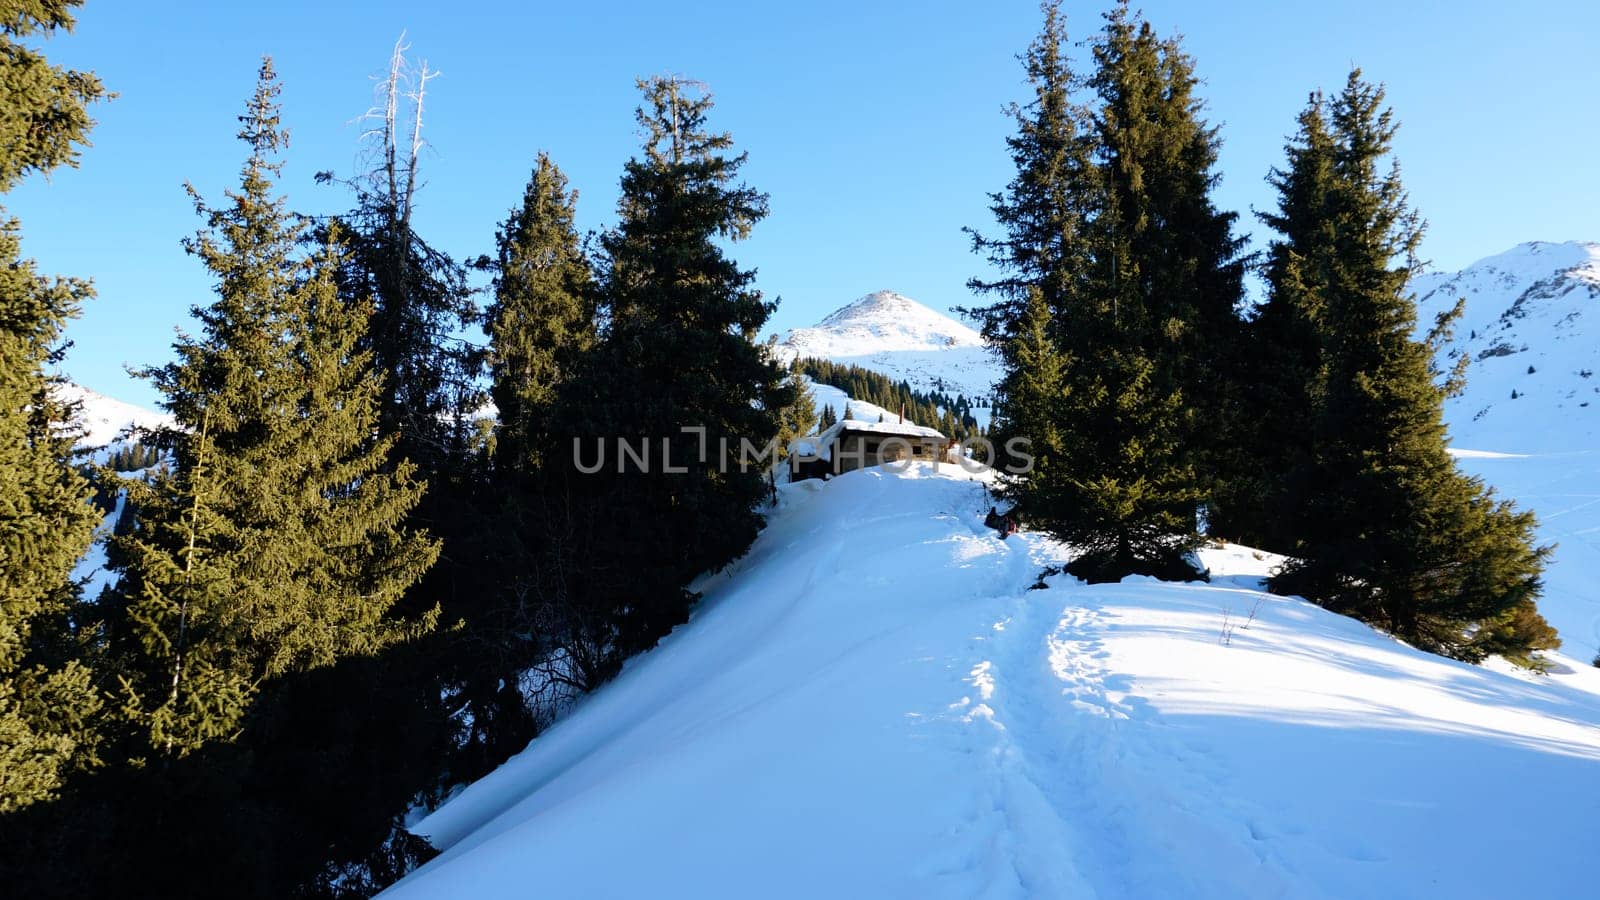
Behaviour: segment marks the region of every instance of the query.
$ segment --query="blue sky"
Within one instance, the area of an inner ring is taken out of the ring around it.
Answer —
[[[292,140],[283,186],[297,210],[326,213],[347,207],[346,193],[311,181],[319,169],[350,175],[359,157],[357,117],[369,103],[372,82],[400,31],[442,76],[431,84],[418,227],[436,244],[463,258],[491,250],[494,227],[519,196],[537,150],[547,149],[580,190],[580,226],[599,229],[613,221],[617,177],[636,146],[634,77],[672,71],[707,81],[719,100],[713,120],[750,153],[747,180],[771,194],[772,216],[734,253],[782,303],[772,328],[807,326],[841,304],[875,289],[892,288],[940,309],[969,301],[964,281],[980,270],[960,227],[989,223],[985,195],[1009,179],[1002,103],[1023,95],[1018,53],[1037,31],[1039,12],[1033,2],[621,3],[253,3],[88,1],[75,33],[50,41],[45,50],[57,63],[96,70],[120,97],[95,109],[99,122],[80,168],[26,184],[4,200],[23,221],[26,251],[48,272],[93,277],[101,294],[71,328],[67,374],[92,388],[135,402],[153,403],[153,391],[125,375],[122,366],[162,361],[190,306],[209,301],[209,281],[178,243],[199,224],[180,186],[187,179],[212,198],[234,183],[244,150],[233,135],[261,53],[275,56]],[[1198,65],[1212,120],[1223,127],[1221,206],[1245,213],[1244,228],[1264,240],[1248,212],[1273,202],[1263,181],[1311,88],[1337,87],[1352,64],[1384,83],[1403,126],[1397,146],[1412,199],[1431,223],[1424,255],[1453,269],[1526,240],[1600,239],[1600,115],[1596,115],[1594,60],[1600,57],[1600,30],[1584,2],[1322,3],[1302,9],[1283,0],[1204,4],[1152,0],[1141,7],[1162,32],[1181,32]],[[1101,3],[1065,4],[1075,40],[1098,25]]]

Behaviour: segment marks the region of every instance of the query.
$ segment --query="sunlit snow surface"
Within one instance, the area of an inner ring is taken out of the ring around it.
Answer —
[[[946,464],[936,476],[925,465],[900,475],[878,468],[784,487],[780,508],[745,560],[705,584],[706,597],[692,619],[515,758],[416,826],[445,852],[389,892],[395,898],[498,897],[1424,897],[1589,896],[1594,885],[1592,825],[1600,814],[1600,672],[1558,657],[1555,676],[1535,679],[1435,658],[1303,602],[1258,591],[1275,559],[1237,546],[1204,551],[1213,583],[1177,586],[1142,579],[1091,587],[1057,575],[1045,590],[1028,590],[1041,569],[1064,559],[1063,547],[1030,532],[1003,541],[981,523],[989,502],[983,482]]]

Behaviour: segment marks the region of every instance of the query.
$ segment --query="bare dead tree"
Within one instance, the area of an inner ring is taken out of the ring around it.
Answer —
[[[418,182],[419,160],[426,143],[422,135],[428,83],[442,73],[429,68],[425,59],[413,63],[406,55],[412,48],[403,31],[393,46],[386,74],[376,77],[374,104],[356,120],[365,125],[361,135],[362,141],[376,146],[376,162],[369,164],[367,178],[378,186],[393,204],[395,220],[402,226],[409,228]]]

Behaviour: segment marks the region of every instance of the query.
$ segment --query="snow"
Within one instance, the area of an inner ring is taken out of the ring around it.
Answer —
[[[887,421],[843,419],[833,425],[820,436],[819,441],[825,445],[837,438],[845,429],[854,432],[913,438],[928,438],[939,439],[945,436],[936,429],[907,422],[901,422],[891,419]]]
[[[782,487],[780,507],[745,559],[701,585],[706,597],[685,624],[506,764],[414,826],[444,852],[387,892],[393,898],[564,896],[828,896],[1188,898],[1586,896],[1593,892],[1592,824],[1600,810],[1600,672],[1557,655],[1550,678],[1474,667],[1423,654],[1351,620],[1258,589],[1277,559],[1238,545],[1203,550],[1213,583],[1177,586],[1140,578],[1091,587],[1054,575],[1044,590],[1029,590],[1043,567],[1064,561],[1066,549],[1027,531],[1004,541],[982,525],[988,476],[917,465],[902,473],[876,468]]]
[[[116,525],[126,506],[126,493],[118,492],[113,508],[96,527],[93,542],[85,554],[75,565],[71,574],[72,579],[81,584],[81,596],[88,601],[97,601],[104,589],[112,585],[117,575],[109,569],[107,541],[113,533]]]
[[[1545,569],[1543,594],[1537,602],[1541,612],[1560,634],[1565,654],[1586,663],[1600,654],[1600,551],[1600,447],[1592,450],[1525,454],[1506,458],[1458,458],[1462,469],[1483,478],[1504,497],[1514,499],[1520,507],[1537,512],[1539,541],[1556,547]]]
[[[836,416],[842,419],[848,409],[854,420],[861,423],[876,422],[882,417],[885,421],[896,421],[898,417],[898,410],[892,411],[874,404],[852,398],[842,390],[829,385],[816,383],[808,377],[802,376],[802,382],[811,391],[815,406],[819,414],[825,405],[831,406]]]

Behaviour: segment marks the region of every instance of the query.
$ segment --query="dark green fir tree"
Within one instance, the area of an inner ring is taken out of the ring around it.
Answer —
[[[553,411],[564,385],[573,378],[595,341],[595,279],[574,224],[576,192],[569,190],[567,178],[545,153],[540,153],[520,205],[515,208],[496,236],[494,299],[488,313],[491,348],[491,395],[498,411],[495,453],[496,469],[529,473],[541,468],[543,455],[551,450]]]
[[[998,354],[1002,367],[992,439],[1002,448],[999,462],[1021,465],[1028,460],[1022,454],[1011,460],[1003,448],[1010,443],[1032,459],[1030,471],[1001,483],[1000,492],[1026,509],[1032,523],[1053,531],[1069,513],[1071,489],[1051,480],[1068,476],[1061,429],[1073,426],[1060,420],[1065,387],[1058,318],[1077,301],[1090,269],[1091,250],[1086,225],[1097,207],[1097,174],[1093,162],[1093,134],[1088,111],[1073,100],[1081,82],[1069,67],[1066,24],[1058,1],[1042,6],[1043,30],[1021,57],[1033,96],[1027,104],[1013,104],[1007,109],[1018,131],[1006,141],[1017,173],[1003,193],[991,195],[991,209],[1003,234],[993,238],[970,229],[975,247],[1002,275],[994,280],[972,279],[968,286],[996,298],[993,304],[972,310],[990,347]]]
[[[364,120],[373,153],[370,166],[347,184],[355,191],[356,209],[335,219],[347,251],[340,258],[339,286],[347,302],[375,305],[362,345],[382,377],[380,431],[397,438],[398,457],[410,460],[429,483],[462,479],[476,448],[474,418],[484,399],[475,377],[481,372],[481,351],[459,337],[460,330],[478,320],[466,268],[419,233],[414,223],[424,140],[421,122],[429,83],[439,73],[409,59],[403,37],[395,45],[386,74],[379,81],[377,103]],[[472,515],[451,505],[451,490],[429,491],[421,517],[437,520]],[[323,243],[328,236],[321,229],[311,232],[314,243]],[[318,180],[334,180],[325,171]]]
[[[1299,116],[1297,132],[1286,148],[1287,166],[1273,171],[1267,179],[1278,193],[1278,209],[1258,216],[1280,236],[1266,250],[1263,268],[1268,295],[1247,326],[1248,354],[1256,362],[1254,376],[1241,382],[1240,395],[1254,414],[1252,422],[1236,431],[1239,459],[1215,524],[1219,532],[1249,545],[1284,553],[1292,552],[1309,521],[1300,499],[1312,490],[1314,430],[1309,426],[1314,410],[1320,409],[1326,384],[1321,330],[1328,275],[1336,266],[1338,250],[1327,212],[1335,189],[1335,143],[1322,94],[1316,93]]]
[[[1416,312],[1409,285],[1420,264],[1415,255],[1423,231],[1389,155],[1396,126],[1380,89],[1353,72],[1343,90],[1326,106],[1330,149],[1290,156],[1290,170],[1279,178],[1284,239],[1276,254],[1309,263],[1285,269],[1272,289],[1293,300],[1315,326],[1320,357],[1311,413],[1312,445],[1289,503],[1300,508],[1294,558],[1273,581],[1274,590],[1301,594],[1327,607],[1374,623],[1424,649],[1472,661],[1492,652],[1527,661],[1535,650],[1556,646],[1555,636],[1534,608],[1548,548],[1535,545],[1533,516],[1497,499],[1479,480],[1460,473],[1449,454],[1441,407],[1447,388],[1437,382],[1431,345],[1415,336]],[[1325,181],[1320,207],[1303,206],[1288,190],[1305,179]],[[1295,166],[1315,166],[1318,172],[1295,173]],[[1308,112],[1301,125],[1318,120]]]
[[[1111,298],[1115,327],[1133,341],[1119,352],[1129,354],[1130,375],[1150,364],[1149,375],[1124,381],[1117,394],[1171,410],[1150,420],[1172,437],[1156,436],[1146,459],[1145,497],[1136,504],[1171,522],[1165,504],[1215,503],[1233,462],[1229,452],[1239,414],[1232,389],[1237,373],[1229,367],[1237,355],[1244,266],[1239,256],[1244,242],[1231,233],[1237,215],[1217,209],[1210,196],[1220,178],[1215,169],[1220,143],[1216,129],[1205,122],[1193,62],[1176,39],[1161,37],[1122,0],[1106,17],[1106,24],[1091,46],[1096,68],[1089,82],[1098,100],[1095,119],[1103,204],[1096,222],[1096,279]],[[1157,449],[1170,440],[1174,449],[1169,458]]]
[[[586,663],[605,645],[604,635],[590,628],[599,616],[577,609],[563,579],[575,568],[560,476],[572,451],[555,433],[558,415],[581,377],[597,338],[595,324],[596,282],[574,224],[577,195],[549,156],[541,152],[521,198],[497,232],[492,301],[488,310],[490,392],[498,412],[480,524],[455,543],[478,561],[464,575],[482,582],[454,593],[446,613],[464,619],[444,688],[469,714],[451,777],[479,775],[526,745],[541,725],[521,687],[524,672],[557,653]]]
[[[1040,442],[1033,471],[1010,486],[1029,520],[1080,549],[1069,570],[1089,580],[1114,580],[1133,572],[1178,578],[1196,575],[1185,554],[1197,543],[1196,511],[1206,497],[1204,423],[1213,416],[1193,402],[1222,379],[1198,360],[1228,327],[1241,276],[1229,215],[1215,211],[1207,194],[1214,183],[1215,135],[1200,118],[1191,63],[1174,42],[1162,40],[1120,4],[1091,44],[1096,69],[1084,86],[1092,90],[1093,109],[1072,102],[1078,81],[1065,66],[1065,29],[1055,4],[1045,5],[1045,29],[1023,57],[1036,97],[1014,112],[1020,130],[1010,142],[1018,176],[993,205],[1006,237],[977,242],[1007,278],[973,285],[997,293],[1001,301],[979,313],[986,334],[1003,361],[994,437],[1003,443],[1017,436]]]
[[[756,339],[774,308],[754,287],[754,272],[740,268],[723,248],[746,237],[767,212],[767,196],[738,180],[746,155],[732,152],[732,136],[707,128],[713,100],[701,85],[677,77],[659,77],[640,81],[645,100],[636,117],[644,135],[643,154],[624,165],[616,228],[604,235],[603,345],[582,405],[574,405],[567,433],[594,442],[624,440],[649,448],[651,471],[629,464],[574,481],[604,509],[604,542],[596,557],[613,610],[614,648],[624,656],[646,648],[686,618],[693,595],[686,586],[701,573],[721,568],[745,552],[763,522],[759,509],[769,495],[765,469],[776,461],[762,455],[780,432],[782,411],[793,403],[794,384]]]
[[[1016,173],[1004,192],[990,195],[990,207],[1002,234],[990,237],[970,228],[974,248],[998,270],[1000,278],[970,280],[969,287],[995,298],[995,303],[966,311],[977,320],[989,345],[1000,355],[1006,377],[1017,371],[1014,339],[1023,331],[1036,293],[1050,315],[1071,302],[1088,269],[1090,252],[1085,226],[1096,210],[1092,123],[1087,110],[1073,100],[1081,82],[1069,66],[1067,25],[1058,0],[1041,4],[1044,21],[1041,33],[1020,57],[1033,95],[1026,104],[1011,104],[1007,110],[1017,129],[1006,141]],[[1003,376],[999,389],[1003,396],[1008,384]]]
[[[791,373],[789,381],[793,400],[782,408],[777,439],[779,451],[787,457],[789,444],[798,438],[816,433],[820,421],[814,399],[809,388],[802,380],[798,373]]]

